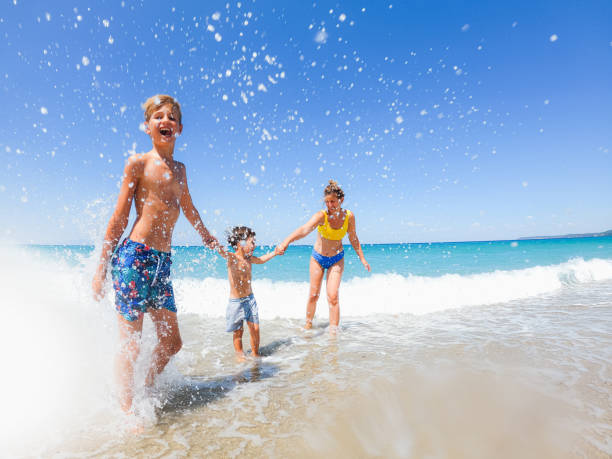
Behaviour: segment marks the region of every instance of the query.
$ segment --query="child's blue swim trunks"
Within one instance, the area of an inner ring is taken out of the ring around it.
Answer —
[[[241,329],[243,326],[244,319],[245,321],[257,324],[259,323],[257,304],[253,294],[242,298],[230,298],[227,307],[226,312],[227,332],[232,332]]]
[[[176,312],[173,290],[170,278],[170,272],[171,260],[170,253],[158,251],[147,246],[126,238],[112,257],[112,274],[115,297],[116,310],[128,321],[136,320],[150,308],[156,309],[164,308],[172,312]]]

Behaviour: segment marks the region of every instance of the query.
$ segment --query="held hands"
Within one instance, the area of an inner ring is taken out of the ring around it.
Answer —
[[[203,243],[210,249],[218,252],[220,256],[224,257],[225,258],[227,257],[227,253],[225,249],[219,242],[216,237],[212,236],[209,232],[207,238],[203,238]]]
[[[213,250],[217,250],[222,249],[222,245],[218,242],[217,238],[212,235],[212,234],[208,233],[207,237],[206,237],[202,239],[204,244],[205,245],[209,248]]]
[[[285,252],[287,248],[287,244],[283,243],[280,244],[276,246],[274,251],[275,255],[284,255]]]

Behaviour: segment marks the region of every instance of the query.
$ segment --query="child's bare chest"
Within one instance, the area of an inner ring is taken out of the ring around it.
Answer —
[[[241,278],[249,277],[251,272],[251,264],[248,260],[243,260],[235,259],[232,268],[233,273],[236,278],[240,277]]]
[[[170,205],[178,205],[183,187],[181,181],[180,171],[169,167],[164,162],[158,161],[153,161],[146,165],[143,172],[142,183],[144,189],[148,192],[152,192],[161,200]]]

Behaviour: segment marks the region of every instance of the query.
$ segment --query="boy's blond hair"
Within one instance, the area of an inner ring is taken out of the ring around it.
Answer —
[[[168,95],[162,94],[158,94],[151,97],[146,100],[142,107],[144,111],[145,122],[148,122],[153,113],[157,110],[163,106],[168,104],[172,106],[172,111],[177,117],[178,123],[182,126],[182,117],[181,108],[179,102],[172,97]]]

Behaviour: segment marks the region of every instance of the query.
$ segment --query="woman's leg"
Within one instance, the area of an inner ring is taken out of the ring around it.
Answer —
[[[319,297],[324,271],[323,269],[314,258],[310,257],[310,283],[309,296],[307,302],[306,321],[305,328],[309,330],[312,326],[312,321],[315,314],[317,301]]]
[[[344,258],[343,258],[328,269],[326,285],[329,308],[329,312],[330,326],[337,327],[339,323],[339,288],[344,268]]]
[[[164,308],[157,309],[149,309],[149,313],[156,329],[158,343],[154,350],[150,369],[146,379],[146,385],[150,387],[154,382],[156,376],[162,372],[172,356],[179,352],[182,346],[182,342],[178,326],[177,314]]]
[[[136,321],[128,321],[120,314],[118,314],[118,325],[120,344],[118,352],[115,359],[115,366],[116,380],[119,390],[120,406],[125,413],[130,411],[133,399],[133,388],[134,364],[140,352],[140,341],[143,322],[143,314]]]

